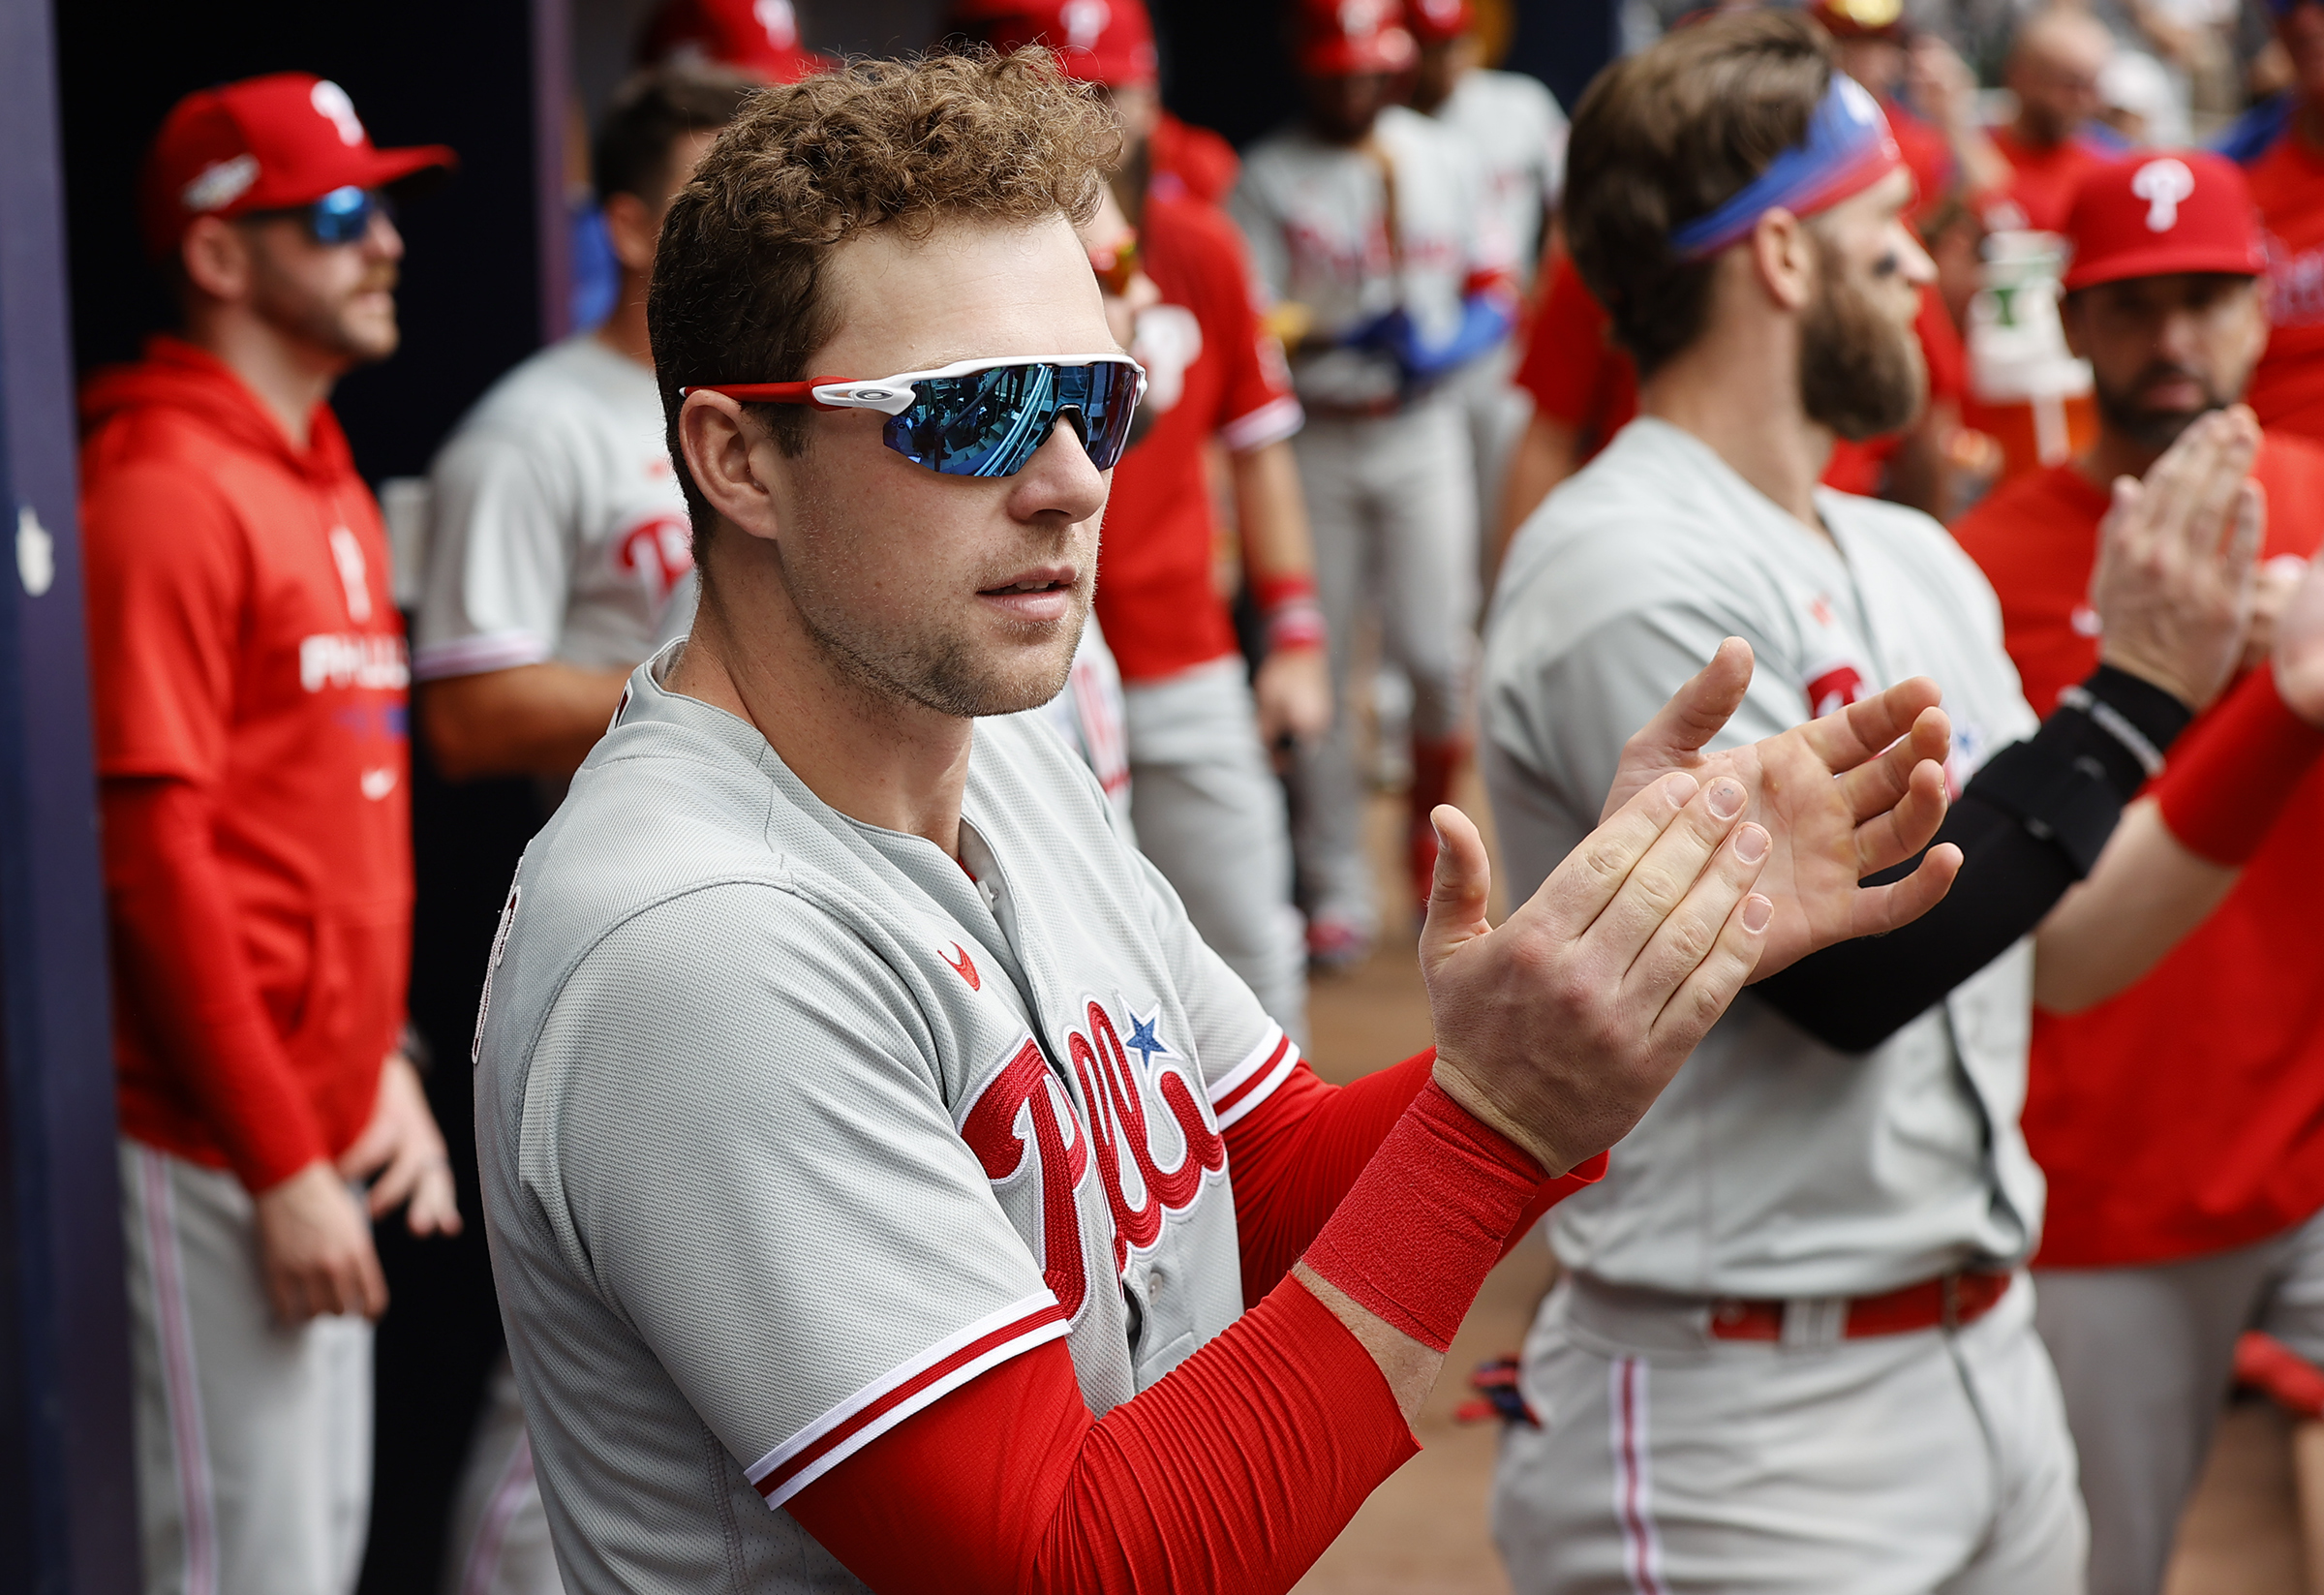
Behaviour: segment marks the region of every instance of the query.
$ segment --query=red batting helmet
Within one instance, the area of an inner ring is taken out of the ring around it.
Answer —
[[[1322,77],[1402,72],[1411,66],[1417,53],[1412,36],[1400,23],[1401,0],[1298,0],[1296,15],[1296,57],[1300,71]]]
[[[640,37],[637,51],[638,65],[717,66],[772,83],[788,83],[832,69],[832,59],[802,46],[793,0],[661,0]]]
[[[2233,162],[2210,153],[2188,150],[2168,155],[2146,151],[2093,172],[2078,187],[2066,227],[2073,253],[2062,284],[2068,291],[2129,278],[2182,273],[2264,274],[2267,260],[2261,223],[2244,173]]]
[[[139,218],[148,247],[158,259],[173,252],[196,215],[232,216],[307,204],[342,187],[382,188],[456,165],[454,152],[443,144],[382,150],[375,147],[346,92],[336,83],[304,73],[280,73],[236,81],[186,95],[167,115],[145,158],[139,180]]]
[[[946,27],[1005,53],[1031,44],[1049,47],[1068,76],[1114,87],[1151,84],[1158,76],[1157,53],[1150,20],[1143,0],[955,0]]]
[[[1470,32],[1475,25],[1475,15],[1469,0],[1407,0],[1404,15],[1404,24],[1419,44],[1424,46],[1448,43]]]

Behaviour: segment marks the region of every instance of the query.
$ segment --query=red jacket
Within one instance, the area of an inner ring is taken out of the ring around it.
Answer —
[[[83,389],[82,509],[99,768],[105,797],[107,891],[116,964],[116,1055],[124,1132],[202,1164],[230,1168],[254,1192],[345,1150],[370,1119],[381,1066],[403,1024],[412,922],[405,641],[392,598],[384,527],[328,407],[317,406],[304,451],[223,362],[184,342],[157,338],[139,364],[95,375]]]

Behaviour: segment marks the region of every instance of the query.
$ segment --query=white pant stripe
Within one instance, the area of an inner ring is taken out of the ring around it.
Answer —
[[[1662,1550],[1653,1520],[1650,1484],[1647,1386],[1648,1366],[1643,1358],[1614,1358],[1609,1368],[1609,1417],[1615,1515],[1622,1532],[1624,1568],[1635,1595],[1667,1595],[1662,1573]]]
[[[203,1416],[182,1265],[178,1250],[169,1172],[164,1156],[148,1148],[137,1151],[159,1324],[161,1372],[168,1411],[182,1516],[185,1563],[182,1587],[185,1595],[219,1595],[218,1553]]]

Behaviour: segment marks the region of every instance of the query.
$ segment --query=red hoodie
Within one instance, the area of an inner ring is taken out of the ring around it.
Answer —
[[[254,1193],[344,1150],[369,1121],[381,1066],[403,1025],[412,923],[406,643],[391,593],[384,527],[328,406],[317,406],[303,451],[225,364],[192,345],[162,337],[138,364],[96,374],[83,387],[82,515],[109,914],[113,931],[120,1108],[124,1133],[199,1163],[231,1169]]]

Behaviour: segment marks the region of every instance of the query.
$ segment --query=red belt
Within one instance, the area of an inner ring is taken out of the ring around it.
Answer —
[[[2006,1272],[1955,1272],[1881,1294],[1850,1298],[1846,1303],[1843,1337],[1851,1338],[1909,1333],[1941,1327],[1955,1329],[1973,1323],[1987,1313],[2006,1292],[2014,1275]],[[1711,1304],[1709,1333],[1715,1339],[1781,1341],[1788,1304],[1784,1300],[1718,1298]]]

